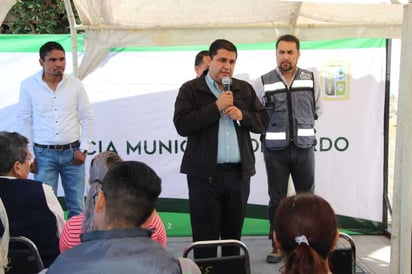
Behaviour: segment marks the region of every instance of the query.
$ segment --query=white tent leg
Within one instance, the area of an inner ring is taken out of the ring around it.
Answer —
[[[74,76],[79,77],[78,67],[78,63],[77,42],[77,34],[75,18],[72,8],[71,4],[71,0],[64,0],[66,12],[67,13],[70,29],[71,38],[72,46],[72,54],[73,74]]]
[[[402,38],[400,73],[398,108],[398,114],[396,140],[395,165],[393,208],[393,218],[391,238],[391,260],[390,273],[411,273],[411,237],[412,215],[411,201],[412,197],[412,148],[411,144],[412,136],[412,124],[410,120],[412,116],[412,107],[411,109],[412,96],[412,0],[409,0],[409,4],[404,7]]]

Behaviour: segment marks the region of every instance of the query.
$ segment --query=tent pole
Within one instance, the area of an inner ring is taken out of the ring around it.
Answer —
[[[388,196],[388,173],[389,137],[389,128],[390,106],[390,91],[391,65],[391,61],[392,43],[391,39],[386,39],[386,62],[385,85],[385,92],[384,115],[384,149],[383,186],[383,214],[382,218],[383,222],[383,228],[385,232],[388,232],[388,211],[391,216],[392,214],[391,203]]]
[[[76,23],[75,18],[71,4],[71,0],[64,0],[65,7],[68,18],[70,29],[71,38],[72,46],[72,58],[73,72],[74,76],[78,77],[79,76],[78,65],[77,42],[77,31],[75,27]]]
[[[409,104],[412,100],[412,74],[411,76],[412,67],[412,0],[409,0],[409,4],[404,6],[403,21],[403,26],[401,40],[401,49],[399,87],[398,110],[396,139],[395,162],[395,169],[393,199],[393,221],[391,239],[391,256],[390,273],[411,273],[411,236],[412,216],[411,212],[412,182],[412,147],[410,143],[412,138],[412,123],[409,121],[412,116],[412,109]]]

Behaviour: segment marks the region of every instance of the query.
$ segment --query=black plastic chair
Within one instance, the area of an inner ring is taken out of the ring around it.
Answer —
[[[332,273],[337,274],[356,274],[356,248],[355,243],[351,237],[348,234],[340,232],[339,235],[339,239],[337,247],[332,253],[329,260],[330,267]],[[346,243],[343,244],[342,238]]]
[[[194,242],[184,249],[183,257],[188,257],[189,253],[196,248],[213,247],[232,246],[239,247],[241,251],[241,254],[236,256],[221,256],[209,258],[193,259],[194,262],[198,265],[200,269],[203,274],[225,274],[229,273],[244,274],[250,274],[251,272],[249,252],[247,246],[243,242],[236,240],[220,240],[200,241]]]
[[[44,266],[38,250],[35,244],[31,240],[26,237],[22,236],[15,237],[10,237],[9,244],[9,249],[8,254],[9,262],[6,273],[9,274],[36,274],[43,270]]]

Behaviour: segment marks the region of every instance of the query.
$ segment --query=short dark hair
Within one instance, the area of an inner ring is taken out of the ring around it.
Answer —
[[[220,49],[224,49],[231,52],[235,52],[237,59],[237,49],[235,45],[231,42],[227,40],[223,39],[217,39],[210,45],[209,50],[209,55],[212,60],[215,55],[216,55],[218,50]]]
[[[0,134],[0,175],[5,175],[12,169],[15,162],[18,161],[21,163],[25,163],[27,156],[27,146],[29,142],[27,138],[23,136],[16,132],[10,132],[2,131]]]
[[[281,41],[292,42],[296,43],[297,50],[300,50],[300,43],[299,39],[295,36],[291,34],[286,34],[281,36],[277,39],[276,46],[276,50],[278,47],[278,45]]]
[[[154,170],[144,163],[136,161],[125,161],[114,164],[108,171],[102,182],[102,190],[106,198],[106,211],[107,217],[113,224],[117,223],[128,224],[134,227],[140,227],[152,213],[155,208],[155,203],[161,192],[161,180]]]
[[[197,54],[195,58],[195,64],[193,65],[198,66],[202,65],[203,61],[203,57],[205,56],[209,56],[209,51],[207,50],[203,50],[198,53]]]
[[[41,46],[39,51],[40,59],[44,60],[47,54],[53,50],[59,50],[65,52],[64,47],[63,49],[62,45],[57,42],[53,41],[48,41],[50,42],[47,42]]]

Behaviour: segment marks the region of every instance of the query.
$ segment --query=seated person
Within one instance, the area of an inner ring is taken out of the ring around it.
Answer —
[[[151,168],[142,162],[132,161],[125,161],[116,164],[109,169],[102,183],[102,188],[96,198],[94,213],[94,230],[81,235],[81,244],[61,253],[48,270],[47,274],[84,273],[97,273],[101,274],[108,273],[181,273],[179,262],[176,257],[150,238],[151,231],[141,227],[148,217],[152,214],[157,199],[161,191],[161,180]]]
[[[90,187],[87,195],[84,213],[70,218],[66,223],[60,236],[60,240],[59,245],[61,253],[62,252],[76,245],[80,244],[80,234],[86,232],[93,230],[94,204],[94,200],[98,192],[101,192],[101,182],[110,167],[114,164],[123,161],[115,152],[109,151],[104,151],[104,152],[97,154],[90,164],[89,179]],[[154,210],[143,226],[153,231],[151,238],[156,241],[157,241],[164,247],[166,247],[166,231],[161,219],[156,210]]]
[[[5,206],[9,221],[10,236],[25,236],[34,242],[39,250],[43,262],[46,267],[50,265],[59,254],[59,236],[62,230],[64,223],[64,214],[60,204],[51,187],[47,185],[37,181],[27,179],[29,174],[30,166],[30,162],[32,158],[28,148],[28,139],[20,134],[13,132],[3,132],[0,132],[0,196]],[[2,225],[0,227],[0,235],[2,235],[4,229]]]
[[[281,267],[280,271],[285,274],[296,273],[302,274],[313,273],[322,273],[326,274],[331,273],[329,267],[328,259],[330,254],[335,248],[339,236],[336,217],[332,208],[329,203],[319,196],[311,193],[302,193],[293,196],[284,198],[281,202],[276,212],[273,237],[277,246],[280,248],[281,252],[285,257],[285,264]]]

